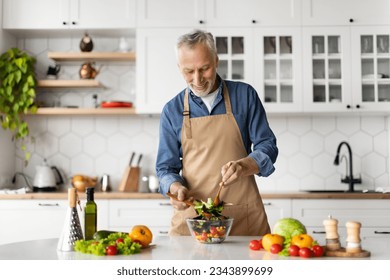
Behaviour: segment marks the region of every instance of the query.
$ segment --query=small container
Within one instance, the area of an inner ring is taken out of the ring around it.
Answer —
[[[154,175],[150,175],[148,179],[149,183],[148,184],[150,192],[154,193],[158,192],[159,186],[159,182],[158,178]]]

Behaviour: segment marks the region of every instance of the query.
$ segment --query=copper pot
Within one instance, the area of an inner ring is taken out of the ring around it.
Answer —
[[[81,69],[80,67],[79,74],[81,79],[94,79],[100,71],[100,69],[98,70],[93,67],[94,63],[87,62],[83,64],[82,63]]]

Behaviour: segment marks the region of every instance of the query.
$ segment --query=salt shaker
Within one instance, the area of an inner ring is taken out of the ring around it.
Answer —
[[[361,223],[354,221],[349,221],[346,223],[347,233],[347,237],[346,242],[347,240],[346,252],[353,253],[357,253],[361,252],[361,244],[360,233]]]
[[[338,224],[338,220],[333,218],[329,215],[328,219],[327,219],[323,221],[323,225],[325,226],[326,236],[326,248],[331,251],[335,251],[340,249],[341,245],[339,239],[338,229],[337,228]]]

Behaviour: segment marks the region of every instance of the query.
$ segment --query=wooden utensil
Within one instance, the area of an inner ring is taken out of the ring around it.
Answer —
[[[188,205],[189,206],[194,206],[194,203],[188,200],[184,200],[184,201],[179,200],[176,196],[168,192],[167,195],[168,196],[174,200],[180,202],[182,202]]]
[[[224,187],[224,183],[222,182],[219,183],[219,188],[216,196],[213,203],[214,205],[218,205],[220,202],[220,193],[223,187]]]

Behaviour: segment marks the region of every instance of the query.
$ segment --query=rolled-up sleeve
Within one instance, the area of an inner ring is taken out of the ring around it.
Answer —
[[[180,173],[181,168],[182,170],[181,153],[181,143],[179,143],[177,132],[174,128],[172,121],[168,116],[172,116],[169,111],[168,106],[165,106],[162,112],[160,120],[159,137],[159,144],[156,165],[156,172],[159,179],[160,185],[159,192],[164,195],[168,192],[171,184],[175,182],[179,182],[184,185],[184,181]]]

